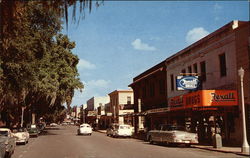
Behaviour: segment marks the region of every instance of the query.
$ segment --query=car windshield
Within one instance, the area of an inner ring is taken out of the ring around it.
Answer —
[[[8,131],[0,131],[0,136],[8,136]]]
[[[24,132],[26,131],[22,128],[16,130],[19,132]]]
[[[120,126],[120,129],[130,129],[130,127],[128,126]]]
[[[79,127],[84,128],[90,128],[90,126],[86,125],[82,125]]]
[[[180,126],[166,125],[162,125],[162,130],[167,131],[179,130],[180,131],[186,131],[185,128],[186,127]]]

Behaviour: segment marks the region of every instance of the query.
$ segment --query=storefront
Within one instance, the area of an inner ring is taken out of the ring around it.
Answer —
[[[238,101],[238,95],[236,90],[198,90],[200,91],[193,92],[179,96],[174,97],[169,99],[169,107],[157,109],[147,110],[146,123],[149,129],[156,129],[158,124],[175,124],[185,126],[187,130],[198,133],[200,143],[211,143],[213,134],[217,133],[221,134],[224,143],[229,143],[234,140],[232,134],[236,132],[235,125],[235,118],[239,118]]]

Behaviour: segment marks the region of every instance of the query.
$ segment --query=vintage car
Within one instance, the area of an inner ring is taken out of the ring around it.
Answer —
[[[18,143],[16,144],[21,143],[25,145],[27,143],[28,143],[30,135],[29,134],[26,128],[16,128],[18,129],[13,129],[13,133],[16,138],[16,143]]]
[[[106,132],[107,136],[118,137],[131,137],[133,132],[133,128],[129,125],[125,124],[110,124],[112,125],[108,128]]]
[[[31,138],[32,137],[38,137],[38,136],[40,132],[38,128],[37,129],[37,125],[33,124],[28,127],[28,132]]]
[[[10,129],[6,128],[0,128],[0,142],[4,143],[5,153],[5,158],[8,157],[6,158],[10,158],[14,152],[16,146],[16,142],[15,138],[16,139]]]
[[[5,158],[5,154],[6,152],[5,148],[6,144],[5,146],[5,141],[3,138],[2,140],[0,136],[0,158]]]
[[[197,144],[198,142],[198,137],[196,133],[192,133],[185,130],[185,127],[172,125],[160,125],[158,129],[156,130],[150,130],[147,135],[148,142],[149,141],[152,145],[154,142],[158,143],[177,144],[186,144],[184,145],[189,146],[192,144]]]
[[[92,128],[89,124],[83,123],[85,124],[81,124],[78,129],[77,132],[78,135],[91,135],[92,133]]]

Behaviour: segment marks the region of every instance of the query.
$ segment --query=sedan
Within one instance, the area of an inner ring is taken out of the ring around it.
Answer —
[[[5,153],[1,153],[2,155],[0,156],[4,155],[6,157],[10,158],[14,152],[16,145],[16,141],[14,136],[10,129],[6,128],[0,128],[0,138],[1,148],[4,147],[5,151],[0,151]]]
[[[5,140],[3,138],[2,140],[0,135],[0,158],[5,158],[6,150],[5,144]]]
[[[39,133],[39,130],[36,128],[30,128],[29,127],[28,132],[31,138],[32,137],[38,137]]]
[[[27,143],[28,143],[30,135],[27,130],[26,128],[17,128],[19,129],[15,129],[13,130],[14,136],[16,137],[16,141],[17,145],[19,143],[21,143],[25,145]]]
[[[160,125],[160,127],[156,130],[151,130],[148,132],[148,136],[147,136],[150,143],[152,144],[155,142],[159,143],[176,144],[184,144],[188,146],[189,146],[192,144],[197,144],[198,142],[198,138],[197,133],[193,133],[186,131],[184,127],[180,126],[170,125]]]
[[[81,124],[78,129],[77,132],[78,135],[91,135],[92,133],[92,127],[88,124]]]

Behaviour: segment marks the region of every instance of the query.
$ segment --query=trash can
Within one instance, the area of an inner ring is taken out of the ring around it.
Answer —
[[[216,148],[221,148],[222,146],[222,139],[220,135],[221,134],[214,134],[212,140],[213,138],[213,147]]]

